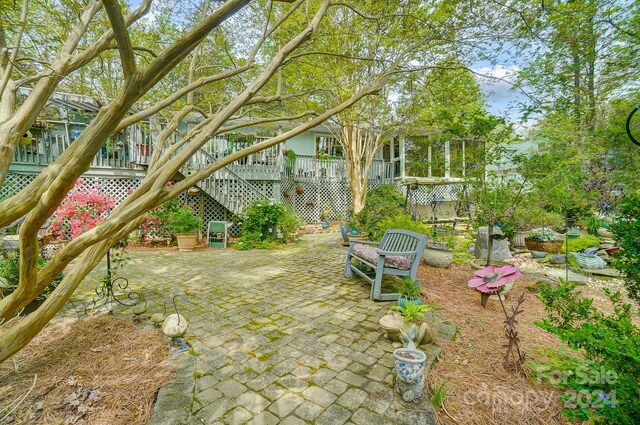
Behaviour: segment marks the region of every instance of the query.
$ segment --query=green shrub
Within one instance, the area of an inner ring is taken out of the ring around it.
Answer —
[[[564,414],[571,420],[587,421],[591,423],[622,424],[640,424],[640,406],[638,376],[640,369],[640,330],[633,322],[631,305],[622,303],[620,293],[604,290],[614,307],[612,314],[603,313],[594,305],[592,299],[581,297],[581,292],[576,290],[578,284],[561,282],[556,288],[542,282],[538,284],[539,297],[545,306],[548,316],[535,325],[555,335],[572,349],[580,352],[585,358],[559,356],[548,364],[530,365],[539,379],[566,390]]]
[[[599,247],[600,243],[600,239],[596,236],[590,235],[584,235],[574,239],[568,239],[568,252],[581,252],[590,247]],[[562,248],[562,252],[565,252],[566,248],[567,242],[566,240]]]
[[[620,214],[616,219],[611,227],[613,233],[620,249],[613,257],[615,267],[623,273],[625,284],[629,297],[640,303],[640,190],[635,194],[625,198],[620,202],[619,207]]]
[[[368,193],[364,207],[357,215],[360,229],[368,234],[372,239],[377,233],[378,225],[382,220],[406,213],[404,206],[405,201],[402,192],[395,186],[387,184],[379,186]]]
[[[279,228],[284,241],[292,239],[295,231],[299,227],[304,223],[300,219],[290,206],[283,204],[270,201],[256,201],[246,208],[239,217],[242,222],[242,235],[236,247],[238,249],[248,249],[253,248],[268,249],[273,246],[272,242],[275,238]]]
[[[588,230],[588,233],[592,235],[597,235],[597,232],[599,228],[603,226],[604,222],[602,219],[594,214],[594,215],[589,216],[586,222]]]
[[[5,296],[14,291],[18,285],[20,276],[19,265],[19,257],[15,252],[11,252],[0,249],[0,277],[2,277],[0,288],[0,295],[4,290]],[[47,261],[40,256],[37,261],[37,271],[41,270],[46,265]],[[41,299],[43,298],[47,298],[50,292],[50,288],[46,288],[37,298]]]
[[[400,229],[412,231],[423,234],[427,234],[432,229],[421,222],[415,220],[408,214],[402,214],[392,217],[388,217],[378,222],[368,235],[374,240],[380,240],[388,229]]]
[[[166,226],[173,234],[186,233],[196,233],[202,226],[202,221],[200,217],[196,215],[192,208],[182,205],[167,213],[166,220],[167,218]]]
[[[501,221],[503,232],[507,235],[516,231],[525,231],[536,228],[544,227],[548,227],[556,229],[561,229],[564,225],[565,220],[562,215],[555,212],[550,212],[536,205],[526,205],[517,208],[511,216],[504,217]]]

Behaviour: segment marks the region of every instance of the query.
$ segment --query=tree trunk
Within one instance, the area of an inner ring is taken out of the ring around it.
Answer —
[[[25,346],[37,335],[65,304],[86,275],[97,265],[109,247],[108,241],[92,247],[80,257],[73,268],[67,272],[63,280],[39,308],[10,329],[0,334],[0,362],[6,360]]]
[[[4,184],[12,160],[16,145],[16,140],[20,135],[16,128],[11,125],[9,120],[15,111],[16,105],[16,90],[9,84],[5,89],[0,100],[0,187]]]

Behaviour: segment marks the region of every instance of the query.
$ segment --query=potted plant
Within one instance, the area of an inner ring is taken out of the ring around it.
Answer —
[[[297,186],[296,189],[295,188],[297,194],[300,195],[304,194],[304,188],[301,186]]]
[[[197,241],[197,231],[202,227],[202,222],[200,218],[194,214],[191,208],[185,206],[181,206],[169,212],[167,216],[167,227],[176,237],[178,244],[179,251],[192,251],[196,245]]]
[[[541,228],[539,229],[534,229],[530,231],[525,241],[526,248],[531,251],[545,252],[550,253],[560,253],[562,249],[563,241],[557,239],[557,235],[552,229],[546,228]]]
[[[328,204],[327,205],[326,203],[324,208],[320,213],[320,219],[322,223],[322,228],[324,229],[328,229],[330,224],[329,221],[331,213],[331,211]]]
[[[455,247],[455,238],[452,236],[436,236],[427,245],[423,253],[423,258],[425,263],[433,267],[442,268],[446,268],[450,266],[453,260],[453,251]]]
[[[415,304],[422,304],[420,299],[421,289],[418,282],[417,282],[410,277],[404,277],[399,284],[397,289],[400,294],[398,301],[398,305],[402,307],[406,308],[406,303],[411,302]]]

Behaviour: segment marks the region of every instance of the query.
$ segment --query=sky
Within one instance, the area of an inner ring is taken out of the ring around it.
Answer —
[[[518,105],[518,103],[526,102],[527,97],[517,90],[513,90],[512,84],[519,69],[518,65],[510,63],[506,59],[503,64],[478,63],[471,66],[472,71],[475,73],[481,89],[485,97],[488,107],[488,111],[497,116],[504,117],[508,121],[514,124],[514,129],[519,133],[524,133],[531,124],[522,122]],[[140,6],[141,0],[128,0],[130,7],[134,8]],[[149,15],[145,19],[153,19],[153,8]]]
[[[475,72],[479,84],[488,105],[488,111],[497,116],[504,117],[513,124],[516,131],[520,133],[524,133],[531,124],[522,122],[518,105],[519,103],[526,102],[527,98],[519,89],[513,90],[513,84],[516,74],[520,69],[518,65],[512,64],[504,64],[492,65],[479,63],[470,67]]]

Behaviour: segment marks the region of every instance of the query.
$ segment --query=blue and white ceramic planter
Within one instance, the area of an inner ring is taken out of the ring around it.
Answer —
[[[424,377],[424,373],[426,356],[422,351],[415,349],[399,348],[393,351],[393,355],[395,360],[395,368],[398,379],[400,379],[407,383],[414,384],[421,382]]]

